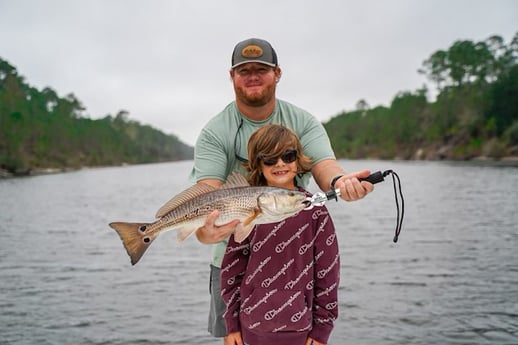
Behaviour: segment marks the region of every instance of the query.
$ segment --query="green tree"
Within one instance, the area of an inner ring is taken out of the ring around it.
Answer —
[[[452,44],[447,50],[439,50],[435,52],[427,59],[423,62],[422,67],[418,72],[425,75],[429,80],[436,84],[439,91],[443,91],[447,87],[451,86],[460,87],[469,83],[480,83],[494,82],[502,73],[506,73],[516,62],[516,56],[518,53],[518,32],[507,47],[501,36],[493,35],[486,40],[481,42],[475,42],[467,40],[457,41]]]
[[[39,90],[27,84],[22,76],[18,75],[17,70],[6,61],[0,58],[0,168],[19,173],[28,172],[32,169],[53,167],[61,168],[129,163],[144,163],[192,158],[193,149],[179,141],[177,137],[165,134],[156,129],[130,120],[128,111],[121,111],[114,117],[108,116],[100,120],[91,120],[84,116],[84,107],[76,96],[71,93],[61,98],[50,86]]]

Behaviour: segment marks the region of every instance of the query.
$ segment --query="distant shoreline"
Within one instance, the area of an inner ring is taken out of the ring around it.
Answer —
[[[344,159],[352,161],[357,160],[369,160],[392,161],[427,162],[459,163],[465,163],[482,166],[507,167],[518,167],[518,156],[511,156],[503,157],[498,159],[494,158],[481,156],[482,157],[477,157],[467,160],[457,160],[443,159],[445,160],[415,159],[409,160],[396,158],[389,160],[385,159],[373,158],[358,159],[336,158],[339,160],[344,160]],[[46,175],[58,174],[82,170],[82,169],[86,169],[110,167],[116,167],[134,165],[141,165],[139,164],[127,164],[123,164],[104,166],[87,166],[75,168],[68,167],[58,168],[39,168],[29,169],[18,172],[10,172],[4,169],[0,169],[0,179]],[[142,163],[144,164],[167,163],[165,162],[154,162],[152,163]],[[173,163],[178,161],[169,161]]]
[[[17,172],[10,172],[4,169],[0,169],[0,178],[28,177],[31,176],[46,175],[57,174],[80,170],[84,168],[39,168],[35,169],[31,169],[23,171]]]

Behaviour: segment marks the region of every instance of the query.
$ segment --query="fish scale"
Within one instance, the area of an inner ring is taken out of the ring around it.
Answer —
[[[192,200],[164,215],[158,222],[160,225],[158,228],[165,232],[170,227],[181,227],[185,224],[191,226],[201,227],[204,223],[207,216],[215,210],[219,210],[220,214],[215,224],[218,226],[229,222],[235,219],[245,219],[253,215],[254,211],[257,207],[257,195],[246,195],[236,187],[232,189],[223,189],[213,193],[210,193],[203,198]],[[266,192],[270,190],[263,188],[257,188],[257,192]]]

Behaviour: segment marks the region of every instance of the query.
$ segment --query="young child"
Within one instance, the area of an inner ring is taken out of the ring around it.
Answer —
[[[303,211],[294,216],[274,224],[258,225],[242,243],[237,243],[232,235],[229,240],[221,268],[221,294],[227,306],[224,317],[228,334],[225,340],[225,345],[245,344],[250,345],[267,345],[274,344],[293,345],[326,344],[338,314],[338,304],[337,300],[340,271],[340,260],[335,229],[327,209],[323,206]],[[294,183],[296,175],[308,172],[311,167],[311,159],[303,154],[301,143],[294,132],[280,125],[266,125],[257,130],[250,138],[248,145],[248,158],[247,168],[251,185],[265,185],[305,191]]]

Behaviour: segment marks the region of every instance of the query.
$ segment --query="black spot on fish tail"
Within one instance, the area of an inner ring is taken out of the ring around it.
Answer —
[[[144,234],[148,224],[140,223],[113,222],[109,224],[119,235],[127,252],[130,257],[132,266],[136,264],[153,241],[155,237]]]

